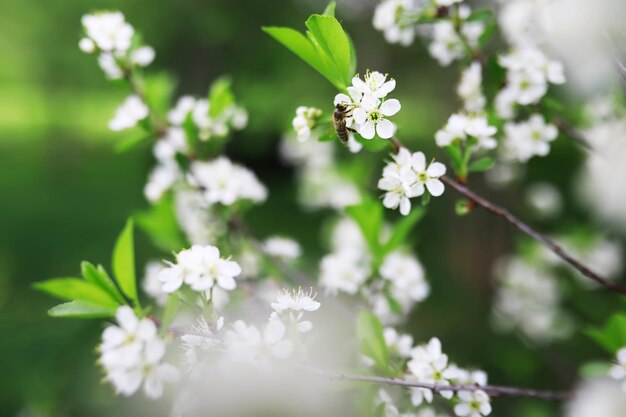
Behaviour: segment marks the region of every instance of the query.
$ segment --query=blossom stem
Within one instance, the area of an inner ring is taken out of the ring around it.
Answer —
[[[448,391],[456,392],[465,391],[482,391],[493,397],[500,396],[526,397],[547,400],[563,401],[568,399],[572,396],[570,392],[553,391],[538,390],[505,386],[491,385],[445,385],[413,381],[404,379],[375,376],[355,375],[350,375],[308,368],[313,372],[327,379],[335,381],[360,382],[383,384],[399,386],[410,388],[421,388],[430,390],[437,394]]]
[[[626,295],[626,287],[612,282],[606,278],[600,275],[568,253],[562,246],[552,239],[540,233],[519,219],[508,210],[492,203],[474,192],[464,185],[447,176],[441,176],[440,180],[461,194],[476,205],[493,214],[504,219],[517,229],[539,242],[584,276],[596,282],[605,288]],[[395,150],[403,147],[402,143],[394,136],[390,140]]]

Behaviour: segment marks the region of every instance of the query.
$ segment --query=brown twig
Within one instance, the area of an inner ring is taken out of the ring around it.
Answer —
[[[557,255],[566,263],[575,269],[584,276],[591,279],[607,289],[626,295],[626,287],[610,281],[592,270],[587,266],[572,256],[560,245],[552,239],[535,230],[515,216],[511,212],[504,208],[494,204],[477,194],[464,185],[447,176],[442,176],[440,180],[461,194],[474,204],[497,216],[502,218],[509,222],[512,226],[536,240]],[[395,150],[403,147],[402,143],[394,136],[390,140]]]
[[[418,382],[405,379],[391,378],[376,376],[350,375],[309,368],[309,370],[324,378],[335,381],[345,381],[373,383],[392,385],[408,388],[421,388],[433,391],[433,393],[438,394],[442,392],[479,391],[483,391],[493,397],[500,396],[509,396],[524,397],[548,400],[555,400],[560,401],[569,399],[572,393],[539,390],[493,385],[487,385],[483,386],[475,385],[446,385]]]

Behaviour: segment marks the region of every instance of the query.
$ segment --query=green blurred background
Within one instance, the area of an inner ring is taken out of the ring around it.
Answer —
[[[151,69],[168,70],[179,79],[178,94],[204,95],[211,81],[221,74],[232,74],[236,95],[250,113],[250,126],[236,135],[228,154],[252,167],[271,190],[267,205],[254,209],[249,218],[261,235],[279,232],[294,236],[314,257],[324,252],[318,243],[321,220],[327,213],[307,213],[297,208],[292,170],[280,164],[275,151],[282,132],[289,126],[295,106],[304,104],[327,108],[335,92],[328,83],[260,31],[262,24],[301,27],[308,14],[323,10],[323,0],[274,0],[270,2],[249,0],[111,1],[41,1],[25,0],[0,4],[0,349],[0,416],[66,416],[135,415],[132,402],[115,398],[110,387],[99,383],[101,375],[94,362],[101,326],[92,322],[49,319],[45,312],[55,301],[30,289],[35,280],[77,274],[81,259],[108,264],[112,242],[128,216],[148,206],[141,193],[152,160],[146,148],[116,155],[113,144],[120,137],[105,126],[126,93],[108,84],[93,58],[78,51],[81,15],[99,8],[120,9],[158,55]],[[439,335],[447,352],[461,364],[484,367],[496,383],[540,387],[570,387],[579,362],[601,354],[579,331],[570,342],[537,350],[511,335],[494,334],[489,325],[492,261],[513,247],[513,235],[507,225],[478,211],[468,218],[455,218],[453,196],[432,201],[430,212],[418,229],[414,242],[433,289],[431,297],[416,311],[409,327],[418,341]],[[338,14],[357,45],[360,72],[370,68],[392,73],[399,83],[396,95],[404,106],[397,119],[406,142],[441,157],[433,148],[433,134],[459,105],[453,93],[458,68],[439,69],[420,43],[408,49],[387,45],[371,25],[373,1],[339,1]],[[531,177],[545,178],[566,189],[581,153],[568,142],[558,144],[549,161],[532,162]],[[499,400],[495,415],[512,417],[554,415],[555,407],[527,401]],[[525,215],[519,190],[494,193],[484,189],[478,181],[476,187]],[[586,222],[586,214],[567,197],[568,210],[561,219],[566,223]],[[580,313],[588,322],[599,321],[610,307],[603,302],[601,308],[587,308]],[[159,253],[141,236],[137,249],[144,260]],[[550,230],[551,224],[538,224],[544,230]],[[591,297],[594,307],[601,295]]]

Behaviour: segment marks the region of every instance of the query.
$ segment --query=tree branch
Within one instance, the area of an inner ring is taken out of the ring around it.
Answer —
[[[494,204],[472,191],[466,186],[461,184],[448,176],[444,176],[439,179],[464,196],[476,205],[493,214],[504,219],[517,229],[536,240],[554,253],[566,263],[578,271],[584,276],[591,279],[605,288],[626,295],[626,287],[611,281],[595,272],[590,268],[572,256],[560,245],[557,242],[535,230],[515,216],[511,212],[504,208]],[[394,150],[403,147],[402,143],[395,137],[390,138]]]

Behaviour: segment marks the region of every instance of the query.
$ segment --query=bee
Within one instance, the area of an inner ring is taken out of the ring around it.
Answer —
[[[346,125],[346,119],[350,117],[352,113],[354,106],[346,103],[337,103],[333,115],[333,123],[336,134],[343,143],[347,143],[349,136],[349,132],[354,133],[357,132]]]

